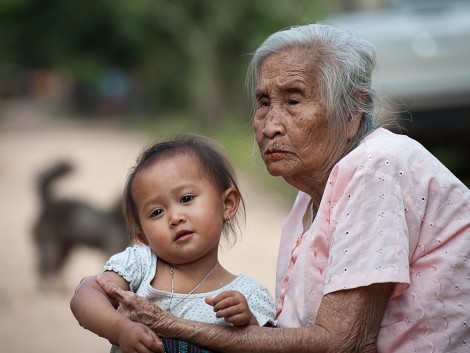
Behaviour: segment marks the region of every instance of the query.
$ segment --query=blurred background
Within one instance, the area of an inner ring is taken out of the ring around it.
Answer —
[[[2,226],[0,254],[0,340],[3,350],[13,353],[35,350],[41,352],[108,352],[108,343],[79,327],[67,306],[75,286],[83,276],[100,271],[107,256],[103,249],[80,246],[71,252],[53,278],[41,276],[38,269],[38,245],[34,242],[33,231],[43,207],[38,188],[41,173],[66,159],[74,169],[51,184],[51,193],[56,198],[81,202],[98,213],[110,211],[119,197],[127,171],[144,145],[155,138],[188,131],[205,134],[219,141],[228,151],[237,169],[247,203],[247,228],[235,247],[222,252],[223,264],[235,273],[243,272],[258,279],[274,292],[274,267],[281,223],[291,204],[294,192],[281,181],[268,176],[253,149],[249,127],[250,105],[245,86],[245,75],[251,52],[272,32],[293,25],[328,20],[360,33],[376,46],[378,55],[377,87],[387,98],[388,112],[396,112],[403,128],[399,131],[415,138],[428,148],[469,186],[470,179],[470,0],[337,0],[328,2],[307,0],[271,0],[219,2],[204,0],[163,1],[159,0],[112,1],[99,0],[85,4],[76,0],[2,0],[0,6],[0,220]]]

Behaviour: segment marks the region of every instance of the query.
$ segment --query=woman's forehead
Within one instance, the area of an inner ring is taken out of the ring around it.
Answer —
[[[288,49],[285,49],[281,51],[273,53],[266,57],[261,66],[261,73],[273,67],[292,67],[301,68],[306,66],[308,62],[308,57],[307,53],[305,49],[297,48],[292,48]]]
[[[267,89],[271,89],[273,85],[280,90],[306,90],[318,88],[318,84],[315,67],[315,60],[309,55],[305,49],[287,49],[277,53],[270,54],[263,63],[260,71],[258,83],[255,90],[255,95],[258,95]]]

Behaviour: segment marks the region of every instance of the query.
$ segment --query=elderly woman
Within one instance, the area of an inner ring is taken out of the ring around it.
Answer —
[[[133,319],[145,323],[161,336],[182,339],[218,352],[433,352],[469,352],[470,346],[470,191],[435,158],[417,142],[384,129],[375,113],[376,98],[370,82],[375,63],[374,49],[369,43],[342,30],[328,25],[312,24],[280,31],[270,36],[254,54],[250,68],[256,103],[253,121],[254,134],[262,157],[270,174],[281,177],[300,191],[283,226],[277,269],[277,328],[250,326],[242,328],[224,327],[175,318],[146,301],[112,286],[102,278],[98,279],[103,289],[120,302],[123,311]]]

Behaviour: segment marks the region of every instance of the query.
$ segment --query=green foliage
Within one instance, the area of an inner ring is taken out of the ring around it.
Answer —
[[[328,14],[330,2],[306,0],[247,0],[225,1],[201,0],[144,0],[122,1],[100,0],[89,1],[69,0],[1,0],[0,5],[0,95],[4,78],[22,79],[36,70],[60,73],[71,80],[74,101],[85,113],[93,113],[100,98],[100,81],[107,69],[116,68],[127,74],[132,89],[131,96],[134,115],[130,120],[134,127],[148,132],[153,136],[162,136],[185,131],[199,132],[215,138],[225,146],[237,165],[254,172],[268,184],[275,183],[276,179],[268,176],[257,154],[252,152],[253,144],[250,136],[248,98],[245,87],[245,75],[251,52],[272,32],[293,25],[316,21]]]
[[[97,0],[89,2],[74,0],[3,0],[0,5],[0,68],[59,70],[73,78],[73,82],[88,88],[90,94],[96,94],[101,75],[109,68],[118,68],[126,72],[131,81],[133,105],[160,112],[190,113],[194,118],[202,120],[208,125],[213,125],[225,120],[234,111],[246,112],[247,100],[244,91],[245,72],[250,54],[267,35],[278,29],[292,25],[314,21],[323,17],[329,9],[326,2],[303,0],[290,1],[252,0],[223,1],[203,0],[143,0],[123,1]]]

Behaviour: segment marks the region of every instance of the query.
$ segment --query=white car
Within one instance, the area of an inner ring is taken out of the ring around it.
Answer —
[[[377,51],[378,65],[376,78],[377,88],[385,94],[394,109],[403,112],[404,124],[409,134],[426,144],[461,141],[468,153],[470,149],[470,0],[402,0],[392,2],[392,6],[373,11],[361,11],[334,15],[327,19],[361,35],[373,43]]]

